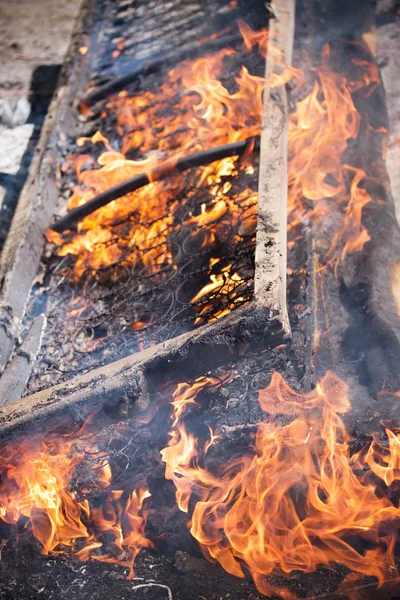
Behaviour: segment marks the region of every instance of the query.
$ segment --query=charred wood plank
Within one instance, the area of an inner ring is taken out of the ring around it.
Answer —
[[[355,435],[380,430],[380,419],[398,419],[397,401],[394,402],[393,392],[398,392],[400,379],[400,316],[392,288],[394,268],[400,261],[400,229],[396,220],[386,161],[383,155],[385,132],[388,126],[385,88],[379,79],[374,89],[354,91],[352,96],[355,107],[361,116],[360,132],[351,145],[351,166],[366,172],[360,186],[372,199],[362,207],[361,225],[367,230],[369,238],[360,250],[349,254],[339,262],[336,275],[330,268],[325,268],[331,237],[321,232],[313,231],[314,259],[315,322],[319,324],[315,332],[313,361],[314,383],[330,368],[349,385],[352,410],[345,418],[346,426]],[[346,29],[346,40],[344,44],[341,30],[332,28],[330,17],[338,14],[336,2],[328,2],[324,8],[325,22],[309,10],[313,38],[320,40],[321,46],[327,41],[336,46],[336,60],[340,59],[343,68],[354,60],[364,60],[378,71],[379,57],[374,56],[376,15],[372,2],[362,11],[360,2],[346,6],[348,19],[343,25]]]
[[[233,46],[241,42],[243,38],[239,32],[234,33],[205,42],[199,46],[198,43],[188,48],[184,48],[179,52],[175,52],[168,55],[163,54],[123,75],[108,82],[82,98],[81,104],[87,107],[90,107],[105,99],[111,95],[122,90],[128,85],[147,75],[158,72],[166,65],[172,63],[178,63],[182,61],[194,58],[201,53],[206,53],[214,51],[224,47]]]
[[[46,323],[45,315],[41,315],[35,319],[28,334],[19,348],[8,364],[0,380],[0,405],[5,405],[21,397],[28,381],[39,349],[40,349],[41,341]]]
[[[263,123],[263,134],[261,156],[259,190],[259,205],[260,215],[257,225],[256,273],[255,298],[248,305],[237,309],[223,318],[136,354],[14,403],[0,409],[0,429],[2,433],[25,426],[33,421],[53,415],[65,409],[69,409],[79,414],[83,406],[94,406],[98,403],[108,402],[117,410],[126,411],[126,397],[147,405],[147,387],[155,382],[174,381],[184,371],[188,378],[199,376],[209,369],[230,361],[233,357],[242,355],[246,347],[256,352],[266,347],[275,347],[287,341],[290,330],[287,317],[286,298],[286,264],[287,134],[286,130],[287,108],[286,89],[282,86],[272,93],[267,89],[264,99],[265,116]],[[294,1],[283,0],[276,3],[277,13],[271,24],[274,47],[282,50],[288,63],[291,59],[294,23]],[[273,73],[275,68],[273,57],[269,53],[267,65],[267,75]],[[274,144],[273,155],[268,154],[269,143]]]
[[[59,80],[58,87],[50,104],[30,168],[27,179],[20,196],[17,207],[0,259],[0,284],[1,288],[0,311],[0,373],[3,371],[13,351],[32,284],[37,272],[45,242],[43,232],[48,227],[58,196],[58,191],[54,183],[55,175],[52,169],[57,149],[58,136],[62,128],[61,122],[67,131],[71,127],[67,122],[70,117],[69,103],[74,95],[79,75],[78,71],[73,71],[74,62],[81,39],[82,34],[93,0],[83,0],[76,27]]]
[[[398,34],[400,23],[400,15],[398,10],[396,11],[395,2],[379,2],[377,7],[376,28],[376,57],[380,70],[385,92],[389,126],[386,151],[386,164],[396,209],[397,218],[400,222],[400,180],[399,157],[400,125],[400,80],[397,75],[400,69],[400,38]]]
[[[178,381],[182,376],[182,370],[190,378],[198,377],[208,370],[229,361],[243,353],[243,344],[250,344],[253,353],[267,346],[272,347],[282,344],[286,339],[279,316],[250,304],[239,309],[222,319],[148,349],[87,373],[66,382],[24,398],[0,408],[0,435],[7,432],[27,426],[32,422],[59,414],[63,410],[70,410],[79,415],[83,406],[90,406],[94,409],[100,405],[109,403],[114,409],[125,415],[127,410],[126,400],[127,396],[132,404],[148,405],[148,385],[162,384],[168,381]]]

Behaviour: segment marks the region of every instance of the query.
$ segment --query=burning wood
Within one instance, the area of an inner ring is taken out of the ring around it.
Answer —
[[[43,440],[32,447],[17,445],[5,448],[0,467],[5,484],[2,488],[3,495],[0,510],[1,518],[5,523],[16,524],[22,517],[29,519],[33,534],[41,544],[44,555],[63,547],[75,548],[75,554],[82,560],[88,560],[92,552],[104,546],[97,539],[102,536],[112,536],[116,547],[124,558],[119,561],[123,566],[130,566],[129,578],[133,578],[133,565],[135,557],[141,548],[152,545],[143,535],[147,515],[142,503],[151,495],[144,489],[135,490],[123,499],[124,491],[112,490],[101,508],[90,507],[87,501],[77,502],[74,496],[68,489],[74,470],[87,456],[94,455],[99,462],[94,485],[104,490],[109,486],[112,474],[104,453],[97,452],[96,447],[85,443],[79,448],[75,439],[65,441],[54,439]],[[113,562],[113,558],[100,555],[96,560]],[[89,522],[94,529],[90,532],[81,519]],[[27,462],[23,468],[20,462],[22,455]]]
[[[253,31],[244,23],[239,24],[244,41],[241,50],[224,49],[211,56],[184,63],[169,71],[157,92],[122,93],[106,102],[103,115],[117,114],[121,148],[117,153],[101,132],[77,140],[82,149],[88,142],[106,147],[95,162],[91,155],[77,153],[69,158],[63,168],[67,171],[74,165],[79,183],[69,201],[71,212],[54,226],[57,231],[79,215],[87,214],[75,234],[71,232],[61,237],[50,230],[47,237],[58,246],[56,253],[67,258],[64,262],[54,260],[50,271],[56,311],[52,311],[50,297],[47,313],[64,324],[62,339],[44,338],[43,356],[30,383],[30,391],[44,387],[66,372],[78,372],[173,338],[179,343],[178,335],[235,313],[239,326],[246,313],[239,310],[252,303],[258,315],[264,314],[268,324],[259,331],[267,344],[275,345],[275,325],[281,321],[281,341],[289,331],[285,303],[285,222],[281,217],[285,211],[285,196],[278,219],[270,208],[273,198],[265,194],[264,185],[259,200],[256,188],[257,136],[261,131],[262,95],[264,87],[283,90],[283,84],[298,76],[298,71],[286,65],[281,52],[271,47],[269,74],[265,77],[250,73],[244,62],[259,55],[264,65],[267,30]],[[234,92],[223,84],[223,67],[231,63],[236,76]],[[212,163],[182,176],[178,171],[212,160]],[[109,203],[139,182],[146,186]],[[285,144],[281,144],[279,152],[270,162],[285,160]],[[253,262],[258,219],[257,245],[265,248]],[[180,111],[170,112],[179,101]],[[108,203],[92,214],[92,208]],[[115,351],[109,351],[112,337]],[[260,237],[260,229],[270,231]],[[253,283],[255,269],[257,290]],[[203,147],[208,149],[190,154]]]
[[[117,149],[107,131],[87,131],[64,165],[65,177],[78,177],[68,208],[87,213],[75,232],[48,233],[55,247],[50,271],[58,304],[54,322],[80,329],[66,330],[75,345],[74,354],[62,349],[71,369],[92,367],[91,356],[112,363],[1,409],[0,532],[9,540],[2,556],[15,554],[15,529],[40,544],[43,554],[65,554],[71,560],[122,565],[128,578],[144,575],[134,589],[174,596],[219,598],[314,597],[330,592],[340,594],[375,581],[380,587],[398,576],[399,480],[400,429],[398,421],[400,317],[398,303],[398,226],[393,217],[383,157],[384,119],[374,118],[377,104],[383,111],[381,79],[371,48],[371,26],[358,16],[353,38],[322,45],[319,57],[302,61],[303,71],[290,65],[294,4],[282,0],[269,24],[268,52],[266,31],[240,26],[245,43],[158,73],[145,90],[131,89],[107,100],[101,108],[103,124],[115,115],[120,143]],[[223,143],[245,150],[240,160],[227,155],[188,173],[151,178],[195,153],[209,152]],[[108,196],[110,188],[144,172],[147,186],[114,200],[92,214],[89,203]],[[36,371],[38,381],[55,381],[57,331],[43,347],[54,371]],[[133,352],[125,338],[117,337],[119,317],[125,319],[139,351],[113,363],[116,354]],[[248,137],[261,136],[259,191],[253,183],[258,157],[247,148]],[[267,57],[266,75],[250,70],[246,59],[257,53]],[[287,83],[297,101],[288,117]],[[207,582],[214,571],[219,582],[208,591]],[[292,344],[280,345],[291,326]],[[196,571],[203,574],[200,589],[196,589]],[[286,215],[288,220],[288,261],[286,265]],[[286,312],[286,267],[288,271],[288,316]],[[306,258],[312,243],[312,266]],[[237,73],[234,87],[228,74]]]
[[[194,435],[187,432],[182,417],[182,401],[194,402],[190,395],[178,388],[174,405],[173,425],[169,446],[161,452],[166,466],[165,476],[175,483],[177,504],[182,511],[187,512],[191,495],[196,497],[191,524],[191,533],[199,542],[206,557],[218,561],[228,572],[243,578],[242,562],[249,567],[258,589],[267,595],[279,593],[265,578],[279,567],[284,572],[314,570],[318,564],[341,563],[360,573],[376,576],[381,582],[394,566],[394,551],[399,513],[395,505],[385,497],[381,498],[365,472],[358,478],[353,468],[368,464],[374,474],[388,485],[395,482],[399,440],[393,430],[385,430],[391,445],[372,444],[359,455],[351,458],[348,436],[340,416],[351,409],[346,393],[346,386],[332,373],[328,373],[315,390],[304,397],[290,389],[278,373],[274,373],[269,387],[259,393],[260,406],[270,417],[258,427],[255,443],[255,454],[235,457],[216,475],[199,466],[200,457],[205,456],[218,435],[210,430],[210,439],[202,446]],[[378,546],[362,554],[351,544],[353,535],[359,540],[363,534]],[[379,542],[379,530],[383,522],[392,521],[393,533],[386,532]],[[279,418],[284,415],[289,417],[290,424],[282,425]]]
[[[351,410],[346,384],[329,372],[311,393],[303,395],[290,388],[276,371],[269,385],[258,393],[261,415],[255,439],[242,432],[240,445],[231,445],[229,459],[218,442],[227,434],[224,425],[206,426],[201,415],[211,398],[235,378],[226,375],[221,378],[202,378],[192,383],[185,382],[176,386],[171,403],[171,429],[167,448],[161,445],[167,429],[160,431],[160,423],[165,421],[166,400],[159,416],[123,421],[111,428],[115,452],[110,450],[108,429],[97,431],[93,415],[81,430],[64,435],[59,430],[22,441],[9,442],[2,447],[0,470],[3,483],[0,492],[0,516],[5,523],[17,525],[23,516],[28,519],[26,526],[41,544],[43,553],[64,552],[75,555],[78,559],[117,563],[128,568],[128,578],[133,577],[133,561],[142,548],[157,546],[157,516],[159,492],[152,488],[164,469],[160,460],[149,481],[148,489],[118,488],[118,462],[123,455],[134,457],[141,443],[136,435],[148,427],[158,432],[155,443],[165,464],[165,485],[169,492],[175,487],[177,507],[186,514],[191,533],[208,559],[218,561],[224,569],[240,578],[244,577],[243,564],[248,567],[259,590],[264,594],[287,598],[296,597],[290,592],[269,583],[267,576],[279,570],[285,573],[295,571],[312,572],[320,565],[339,562],[360,575],[376,576],[380,582],[392,574],[395,567],[394,550],[400,514],[395,500],[400,438],[397,428],[386,427],[386,441],[373,440],[356,454],[342,418]],[[81,501],[71,489],[74,473],[83,473],[80,486]],[[137,465],[134,459],[124,470],[125,487]],[[368,551],[360,550],[360,539],[365,540]],[[146,532],[146,517],[150,528]]]

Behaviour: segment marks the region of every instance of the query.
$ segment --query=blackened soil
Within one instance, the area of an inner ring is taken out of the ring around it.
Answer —
[[[131,581],[126,579],[127,569],[117,565],[92,561],[84,563],[67,556],[44,556],[39,554],[34,542],[10,540],[3,549],[0,564],[0,600],[29,600],[33,599],[54,600],[162,600],[166,599],[181,600],[265,600],[266,596],[259,593],[250,579],[240,579],[226,573],[218,564],[210,563],[203,558],[194,557],[184,552],[176,552],[174,556],[167,557],[143,550],[137,558],[135,568],[135,579]],[[306,575],[302,574],[285,577],[275,577],[270,580],[271,585],[287,587],[299,598],[308,598],[334,591],[343,578],[344,571],[321,569],[315,573]],[[280,597],[274,595],[269,598],[275,600]]]

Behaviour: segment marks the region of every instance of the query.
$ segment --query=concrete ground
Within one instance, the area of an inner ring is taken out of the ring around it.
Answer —
[[[20,192],[26,178],[32,154],[38,138],[45,113],[57,80],[59,68],[63,62],[82,0],[0,0],[0,251],[9,227]]]
[[[32,74],[35,68],[40,65],[48,65],[61,64],[67,49],[74,24],[82,0],[0,0],[0,98],[12,100],[28,96]]]

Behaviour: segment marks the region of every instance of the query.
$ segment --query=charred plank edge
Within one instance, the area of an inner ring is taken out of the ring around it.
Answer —
[[[43,314],[36,317],[26,337],[8,364],[0,380],[0,406],[5,405],[17,398],[21,397],[31,374],[31,371],[41,345],[43,335],[46,323],[46,318]]]
[[[0,409],[0,434],[24,427],[36,420],[49,417],[68,407],[75,407],[111,396],[114,404],[119,405],[121,392],[139,372],[139,387],[143,388],[136,399],[139,404],[146,404],[147,385],[153,375],[176,378],[183,368],[188,377],[195,376],[197,368],[203,373],[209,368],[214,368],[231,360],[235,354],[239,356],[243,349],[243,342],[251,343],[252,351],[274,347],[288,341],[290,329],[287,317],[286,300],[286,236],[286,204],[287,184],[286,167],[287,149],[286,126],[281,116],[280,125],[274,136],[266,134],[266,128],[275,126],[271,120],[277,109],[287,117],[286,92],[283,86],[265,94],[264,109],[271,103],[275,107],[263,124],[264,145],[260,163],[259,204],[262,214],[257,223],[257,245],[272,239],[276,257],[269,246],[268,252],[256,249],[255,292],[254,300],[246,306],[238,308],[222,319],[186,333],[158,345],[82,375],[38,393],[13,402]],[[285,58],[290,63],[294,32],[294,10],[295,0],[281,0],[274,5],[280,15],[270,21],[275,47],[284,48]],[[269,171],[274,171],[279,181],[277,197],[268,184]],[[273,160],[266,152],[266,142],[269,138],[278,147]],[[271,72],[274,67],[270,56],[267,66],[267,73]],[[276,208],[276,198],[284,204]],[[267,238],[259,232],[266,228]],[[267,262],[258,273],[264,258]]]
[[[167,161],[152,169],[148,173],[144,172],[132,177],[96,196],[84,204],[73,209],[51,226],[51,229],[57,232],[61,232],[70,228],[78,221],[113,201],[149,184],[151,182],[162,180],[172,175],[176,172],[181,172],[196,167],[208,164],[218,160],[232,156],[240,156],[253,146],[255,151],[259,148],[260,138],[256,136],[241,141],[218,146],[188,155],[175,161]]]
[[[400,53],[400,37],[388,36],[391,29],[400,25],[400,14],[394,15],[385,11],[384,3],[382,7],[377,7],[376,20],[374,24],[376,26],[375,35],[377,62],[380,67],[380,72],[382,81],[385,91],[390,136],[386,151],[386,166],[391,185],[392,194],[395,204],[397,220],[400,222],[400,171],[398,167],[399,159],[397,136],[400,132],[400,122],[397,117],[400,113],[400,81],[397,75],[397,71],[395,59]]]
[[[400,378],[400,317],[395,298],[391,289],[392,267],[400,261],[400,225],[396,215],[396,197],[399,193],[398,182],[393,178],[392,165],[387,152],[383,155],[380,143],[375,150],[375,160],[370,156],[370,164],[382,159],[382,169],[380,174],[386,181],[380,196],[381,202],[370,202],[363,209],[362,221],[370,235],[365,258],[358,267],[358,278],[347,274],[350,287],[366,281],[369,287],[367,302],[369,318],[369,329],[376,342],[363,350],[367,362],[370,381],[368,388],[373,397],[382,390],[389,391],[398,391]],[[361,34],[363,41],[367,41],[372,61],[379,67],[380,83],[369,97],[368,105],[364,111],[369,122],[373,123],[373,118],[377,113],[386,130],[390,131],[389,108],[393,108],[387,103],[390,97],[383,78],[379,57],[376,52],[379,47],[377,43],[376,10],[370,7],[370,18]],[[397,418],[398,412],[397,407],[390,403],[383,410],[392,412],[392,418]],[[373,169],[368,170],[368,160],[360,165],[368,175],[373,175]],[[367,156],[365,143],[361,156]],[[370,153],[374,146],[369,144]]]
[[[200,46],[198,44],[185,48],[178,52],[174,52],[167,55],[163,54],[150,61],[148,61],[129,72],[108,82],[82,98],[81,103],[86,106],[90,107],[105,99],[109,96],[124,89],[128,85],[147,75],[157,72],[170,63],[178,63],[184,60],[189,60],[199,55],[199,49],[201,53],[208,53],[228,46],[232,46],[244,40],[239,31],[235,33],[220,37],[213,40],[203,42]]]
[[[165,380],[179,380],[183,369],[188,377],[196,377],[209,370],[230,361],[241,353],[243,341],[250,343],[255,351],[268,347],[274,347],[285,342],[286,335],[282,328],[282,324],[278,314],[269,313],[264,309],[259,309],[252,302],[222,319],[186,333],[138,353],[96,369],[80,376],[9,404],[0,408],[0,435],[22,429],[34,421],[54,416],[66,408],[75,409],[91,401],[101,406],[107,399],[116,407],[120,404],[122,391],[128,388],[133,377],[137,377],[139,390],[136,397],[131,399],[140,407],[148,404],[148,384],[156,376]]]

